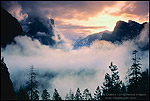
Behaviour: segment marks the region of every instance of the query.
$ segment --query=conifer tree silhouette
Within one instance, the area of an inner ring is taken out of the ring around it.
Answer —
[[[101,98],[101,90],[99,86],[98,86],[94,94],[94,100],[100,100]]]
[[[102,95],[102,99],[106,96],[104,95],[111,94],[115,94],[123,92],[122,91],[122,89],[123,85],[121,84],[123,84],[122,81],[121,82],[118,72],[119,74],[118,69],[116,65],[113,65],[112,61],[111,64],[109,67],[111,71],[111,75],[110,76],[107,72],[105,75],[105,82],[104,82],[102,87],[101,85],[103,93]]]
[[[50,100],[50,95],[46,89],[44,89],[42,95],[41,94],[42,100]]]
[[[57,90],[55,88],[53,95],[52,100],[62,100]]]
[[[132,58],[133,62],[132,67],[131,65],[129,76],[128,74],[129,78],[128,93],[138,93],[140,88],[139,86],[139,82],[142,78],[142,75],[140,69],[141,71],[141,67],[142,63],[141,65],[140,60],[142,59],[138,58],[137,57],[137,52],[139,51],[135,50],[134,50],[132,54],[135,56]]]
[[[30,94],[30,100],[39,100],[39,91],[37,90],[38,84],[37,79],[36,81],[36,77],[37,73],[36,75],[33,65],[31,66],[28,76],[29,74],[29,81],[27,81],[27,86],[28,84],[27,89],[29,90]]]
[[[82,100],[82,95],[79,88],[77,88],[76,95],[75,93],[74,99],[77,100]]]

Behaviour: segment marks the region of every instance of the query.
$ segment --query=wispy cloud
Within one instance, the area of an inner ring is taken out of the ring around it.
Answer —
[[[105,12],[107,15],[107,13],[112,15],[115,16],[119,16],[123,14],[128,14],[135,15],[141,17],[148,16],[149,8],[149,1],[45,1],[20,1],[16,2],[9,1],[11,2],[2,2],[2,7],[4,7],[7,9],[8,9],[15,5],[18,6],[18,4],[21,6],[24,11],[22,12],[26,12],[33,15],[37,15],[44,14],[41,16],[47,16],[55,18],[64,19],[71,19],[86,20],[91,17],[93,17],[100,13],[104,12],[107,9],[105,8],[109,8],[109,11]],[[113,9],[118,9],[114,13]]]
[[[17,44],[15,44],[7,45],[6,49],[1,49],[2,51],[2,56],[4,56],[6,60],[5,61],[8,67],[8,69],[11,75],[12,80],[18,81],[18,83],[23,84],[23,82],[19,82],[27,79],[26,78],[25,74],[18,74],[18,72],[23,71],[21,72],[27,73],[31,65],[35,65],[34,66],[38,72],[39,70],[42,76],[43,75],[48,72],[48,74],[52,74],[56,72],[57,76],[54,76],[51,80],[46,76],[38,79],[43,80],[50,86],[46,86],[49,92],[53,93],[53,88],[57,88],[60,93],[60,94],[63,98],[67,92],[68,93],[70,87],[74,92],[79,86],[82,92],[85,88],[89,88],[91,93],[93,94],[95,90],[98,85],[101,86],[104,80],[104,76],[106,72],[110,73],[109,67],[110,63],[111,62],[112,62],[117,65],[119,70],[119,75],[124,82],[124,78],[127,74],[126,73],[128,69],[132,64],[132,51],[136,49],[138,50],[137,45],[133,42],[136,40],[132,40],[123,42],[123,44],[119,45],[113,44],[113,43],[101,40],[101,41],[98,40],[94,42],[93,43],[88,49],[88,47],[84,47],[80,49],[76,50],[74,50],[64,51],[63,49],[51,48],[47,46],[43,45],[42,46],[38,40],[31,40],[31,38],[26,36],[21,36],[23,37],[16,37],[15,40]],[[139,50],[138,55],[141,59],[142,66],[142,70],[144,70],[149,67],[149,62],[148,64],[149,58],[149,50],[144,52]],[[139,37],[142,42],[145,40],[146,36],[148,37],[148,27],[146,27],[146,30],[143,30],[140,37]],[[66,48],[67,46],[62,45],[62,48]],[[38,89],[43,90],[43,87]],[[17,76],[17,80],[15,79]]]
[[[106,29],[108,27],[106,26],[87,26],[77,25],[67,24],[69,25],[64,25],[58,28],[62,29],[66,29],[70,30],[71,29]]]
[[[126,17],[130,19],[137,17],[138,17],[140,21],[145,21],[149,20],[149,1],[121,1],[117,4],[118,5],[111,8],[109,8],[103,13],[107,13],[113,16],[122,16]]]

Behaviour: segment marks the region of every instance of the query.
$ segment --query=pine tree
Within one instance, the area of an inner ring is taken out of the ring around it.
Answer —
[[[88,89],[88,88],[84,90],[82,97],[83,100],[92,100],[92,96]]]
[[[19,100],[29,100],[29,96],[27,92],[25,90],[25,88],[24,90],[21,86],[17,94],[18,101]]]
[[[61,98],[59,94],[55,88],[53,95],[52,100],[61,100]]]
[[[74,100],[74,94],[70,88],[69,94],[67,93],[65,97],[66,100]]]
[[[69,95],[69,100],[74,100],[74,95],[71,89],[70,88]]]
[[[36,89],[31,92],[33,92],[32,99],[35,100],[39,100],[39,91]]]
[[[107,72],[105,75],[105,82],[104,82],[102,87],[103,93],[103,95],[111,93],[120,93],[121,92],[122,82],[121,80],[120,82],[120,78],[118,74],[118,72],[119,74],[118,69],[116,65],[113,65],[112,61],[111,64],[109,67],[112,73],[111,77]]]
[[[120,93],[120,92],[122,81],[120,81],[120,78],[118,74],[120,72],[117,71],[118,69],[116,65],[113,65],[112,61],[111,64],[109,67],[112,72],[112,77],[111,75],[112,83],[112,91],[110,92],[116,93]]]
[[[36,79],[36,75],[38,74],[36,74],[33,66],[31,66],[29,73],[29,81],[27,81],[27,88],[30,94],[30,99],[33,100],[39,100],[39,91],[37,90],[38,84],[37,80]]]
[[[125,83],[122,83],[121,92],[119,93],[126,93],[127,92],[126,87],[124,84]]]
[[[75,95],[74,99],[77,100],[82,100],[82,94],[80,93],[80,89],[78,88]]]
[[[100,100],[101,98],[101,91],[99,86],[98,86],[94,94],[94,100]]]
[[[103,95],[110,93],[110,89],[112,88],[112,81],[110,76],[107,72],[105,75],[105,83],[104,81],[103,86],[101,86],[103,91]]]
[[[140,72],[141,66],[139,65],[142,65],[140,62],[141,59],[139,58],[137,58],[137,52],[139,51],[135,50],[134,50],[132,54],[135,56],[132,58],[133,62],[132,67],[131,65],[129,76],[128,74],[129,78],[128,93],[137,93],[139,90],[140,89],[139,85],[139,81],[140,81],[142,77],[141,70]]]
[[[42,100],[50,100],[50,95],[46,89],[44,89],[42,95],[41,94]]]
[[[149,100],[149,72],[147,68],[143,73],[142,71],[142,77],[140,81],[139,82],[139,88],[140,86],[139,92],[142,94],[146,94],[146,96],[141,100]]]

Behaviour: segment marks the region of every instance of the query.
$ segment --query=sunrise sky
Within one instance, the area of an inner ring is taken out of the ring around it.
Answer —
[[[112,39],[113,43],[105,38],[101,40],[101,37],[95,35],[94,39],[86,38],[81,42],[77,40],[79,48],[75,49],[74,48],[76,41],[79,37],[85,37],[91,34],[98,33],[106,30],[113,31],[117,21],[121,20],[127,22],[131,20],[135,21],[139,23],[149,22],[149,5],[149,1],[1,1],[1,6],[6,10],[14,17],[18,20],[22,28],[25,33],[14,37],[14,42],[8,44],[5,48],[1,47],[1,56],[5,58],[5,62],[7,66],[10,73],[10,77],[16,90],[19,89],[20,86],[25,87],[25,81],[28,80],[28,75],[25,74],[29,73],[30,66],[34,65],[35,69],[39,73],[38,80],[41,83],[39,87],[40,97],[43,89],[47,89],[51,93],[51,98],[55,88],[57,89],[59,93],[62,96],[63,100],[71,88],[75,94],[78,87],[80,88],[82,93],[87,87],[93,96],[97,86],[102,86],[104,81],[105,75],[107,73],[111,73],[109,67],[111,62],[118,67],[119,75],[121,80],[126,83],[125,77],[127,77],[129,68],[131,67],[133,62],[132,59],[133,56],[132,53],[134,50],[138,50],[137,56],[141,58],[140,62],[142,66],[141,70],[143,71],[149,68],[149,23],[141,30],[143,26],[137,27],[136,31],[132,30],[132,28],[125,27],[123,31],[123,36],[118,34],[122,34],[122,30],[120,31],[116,31],[113,35],[109,35],[108,39]],[[54,19],[55,27],[48,19]],[[129,40],[125,38],[124,34],[127,34],[129,36]],[[50,45],[53,41],[57,42],[53,45]],[[32,21],[32,18],[39,18],[34,21]],[[133,31],[132,35],[130,37],[130,31]],[[122,39],[118,42],[119,37]],[[30,24],[33,26],[36,25],[35,27],[31,27]],[[126,29],[131,29],[127,32]],[[4,36],[9,37],[9,34]],[[44,27],[41,27],[42,23]],[[88,45],[90,41],[90,47]],[[12,28],[8,28],[8,30]],[[132,40],[132,36],[134,36]]]
[[[2,2],[2,6],[5,8],[14,16],[20,21],[29,15],[35,15],[44,16],[48,18],[53,18],[55,21],[56,30],[60,33],[64,34],[66,37],[71,38],[77,38],[80,36],[84,37],[90,34],[96,33],[107,30],[112,31],[113,31],[114,28],[116,24],[116,22],[120,20],[128,22],[128,20],[133,20],[142,23],[146,21],[149,22],[149,1],[22,1],[14,2],[9,1],[11,2]]]

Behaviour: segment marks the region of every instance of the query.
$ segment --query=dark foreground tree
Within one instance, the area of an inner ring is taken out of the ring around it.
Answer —
[[[92,100],[92,96],[88,89],[88,88],[84,90],[82,97],[83,100]]]
[[[21,86],[17,94],[18,101],[19,100],[29,100],[29,96],[25,89],[24,90]]]
[[[36,89],[31,92],[33,92],[32,99],[35,100],[39,100],[39,91]]]
[[[141,67],[142,63],[141,65],[140,60],[142,59],[138,58],[137,57],[137,52],[139,51],[134,50],[133,53],[134,57],[132,58],[133,62],[133,63],[130,69],[128,77],[129,81],[128,79],[128,83],[127,88],[128,86],[127,92],[130,93],[138,95],[136,97],[136,98],[140,100],[149,100],[149,76],[148,69],[143,72],[141,72]],[[139,96],[139,94],[140,94],[142,95]]]
[[[149,72],[147,68],[143,73],[142,71],[142,77],[140,81],[139,80],[139,85],[140,89],[139,90],[141,91],[138,91],[142,94],[146,94],[147,95],[143,97],[142,100],[148,100],[149,98]]]
[[[101,98],[101,91],[99,86],[98,86],[94,94],[94,100],[100,100]]]
[[[105,75],[105,83],[104,81],[103,86],[101,86],[103,91],[103,95],[104,97],[106,93],[107,94],[111,93],[112,85],[112,81],[110,76],[107,72]]]
[[[74,100],[74,94],[72,90],[70,88],[69,95],[69,100]]]
[[[30,100],[39,100],[39,91],[37,90],[38,84],[37,80],[36,79],[36,75],[38,74],[36,74],[33,66],[31,66],[29,73],[29,81],[27,81],[27,88],[30,94]]]
[[[46,89],[44,90],[43,91],[43,92],[41,96],[42,98],[42,100],[50,100],[50,95]]]
[[[53,95],[52,100],[61,100],[61,98],[57,90],[55,88]]]
[[[129,75],[128,88],[128,93],[138,93],[140,91],[140,87],[139,82],[142,78],[142,75],[140,69],[141,71],[141,66],[142,65],[140,62],[141,59],[139,58],[137,58],[137,52],[139,51],[134,50],[132,54],[135,56],[132,58],[133,62],[132,67],[131,65],[130,71],[128,77]]]
[[[119,93],[127,93],[127,89],[124,83],[122,83],[121,92]]]
[[[77,100],[82,100],[82,95],[79,88],[77,88],[76,95],[75,93],[74,99]]]
[[[102,95],[102,99],[104,99],[107,94],[116,94],[121,93],[125,91],[124,88],[125,90],[124,86],[125,87],[121,80],[120,79],[119,75],[118,76],[118,72],[119,74],[117,66],[115,65],[113,65],[112,61],[111,64],[109,67],[112,73],[111,72],[111,77],[107,72],[105,75],[105,82],[104,82],[102,87],[101,85],[103,93]]]
[[[70,94],[67,93],[65,97],[65,100],[74,100],[74,94],[70,88],[69,93]]]

